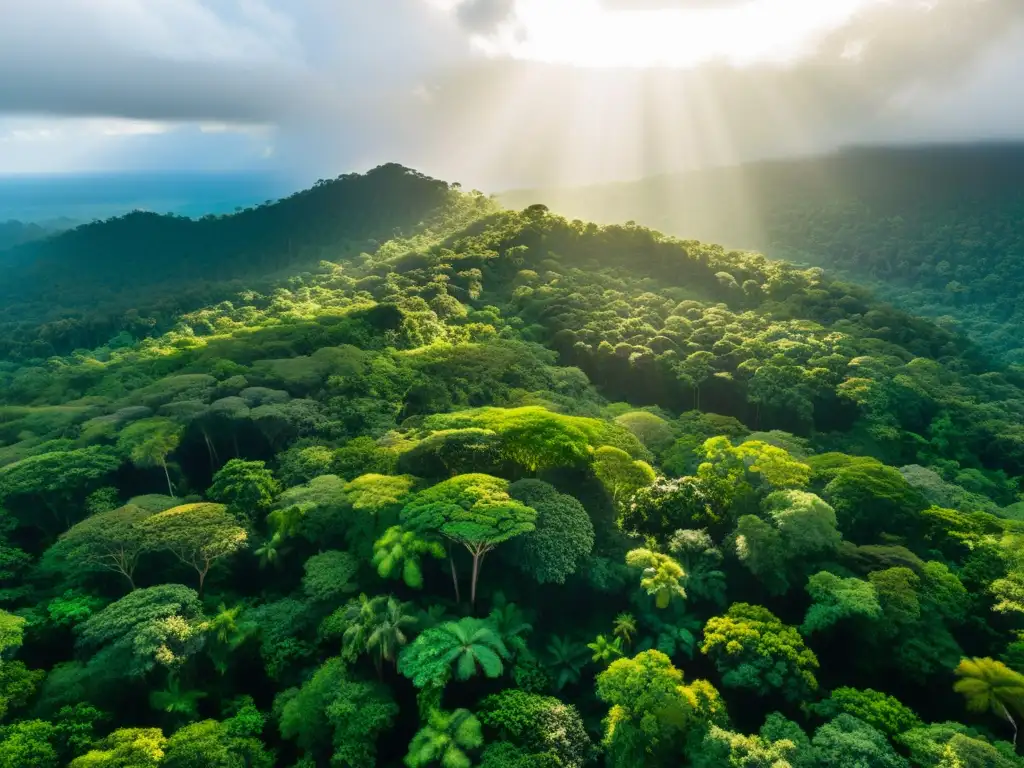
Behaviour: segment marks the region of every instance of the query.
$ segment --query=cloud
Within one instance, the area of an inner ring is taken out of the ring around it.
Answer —
[[[277,131],[273,127],[244,124],[187,124],[112,118],[92,118],[0,117],[0,173],[36,173],[114,171],[156,171],[227,170],[273,166],[264,160],[277,144]]]
[[[258,0],[204,4],[196,0],[108,0],[98,4],[87,0],[36,0],[5,11],[0,31],[0,112],[77,116],[110,116],[156,120],[224,119],[265,122],[294,107],[295,96],[308,92],[313,77],[302,59],[302,49],[290,18],[273,11]]]
[[[464,0],[455,7],[456,17],[462,25],[473,32],[482,33],[491,32],[512,18],[514,13],[516,4],[515,0]]]
[[[751,0],[599,0],[599,4],[605,9],[614,11],[625,10],[648,11],[673,10],[684,10],[733,7],[750,3]]]
[[[449,118],[443,125],[421,121],[425,136],[435,127],[461,152],[446,159],[431,159],[431,166],[448,165],[467,177],[504,178],[507,185],[530,184],[532,179],[570,183],[641,175],[767,156],[828,150],[845,143],[924,139],[966,139],[997,136],[1024,137],[1024,106],[993,82],[1010,86],[1024,74],[1024,42],[1019,34],[1024,20],[1024,4],[1018,0],[882,0],[868,5],[810,46],[806,55],[784,63],[737,67],[717,61],[686,69],[596,71],[571,67],[498,59],[448,73],[436,88],[433,109]],[[968,118],[961,111],[967,103],[973,110]],[[434,135],[431,140],[440,146],[445,139]]]
[[[223,160],[241,164],[273,163],[299,169],[315,178],[392,161],[483,188],[610,179],[778,154],[822,150],[847,142],[941,137],[1024,136],[1024,107],[1013,96],[1024,70],[1024,39],[1015,36],[1024,21],[1024,0],[875,0],[817,39],[792,61],[736,67],[716,59],[683,69],[596,70],[537,62],[481,53],[480,38],[496,40],[522,21],[525,0],[375,0],[371,3],[295,0],[287,4],[258,0],[35,0],[5,13],[0,30],[0,172],[31,163],[142,168],[155,161],[195,168]],[[781,0],[589,0],[591,6],[632,10],[778,4]],[[91,119],[108,120],[106,134]]]

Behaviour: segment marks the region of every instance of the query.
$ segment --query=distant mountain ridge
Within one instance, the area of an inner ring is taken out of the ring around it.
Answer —
[[[128,325],[137,336],[161,321],[146,317],[154,307],[157,315],[170,318],[187,310],[222,300],[241,288],[225,284],[244,279],[246,288],[258,287],[262,278],[285,268],[315,265],[321,260],[376,247],[381,242],[411,232],[446,204],[450,189],[447,184],[391,163],[362,174],[351,174],[317,182],[314,186],[277,201],[255,206],[231,215],[208,215],[199,219],[137,211],[0,252],[0,327],[25,329],[23,341],[9,336],[0,345],[0,356],[46,356],[99,345]]]
[[[602,223],[629,220],[681,237],[722,243],[729,247],[764,251],[768,256],[820,266],[869,285],[907,310],[932,316],[952,316],[981,344],[1012,362],[1024,362],[1024,228],[1024,143],[995,143],[914,147],[857,147],[827,156],[768,161],[585,188],[512,191],[499,197],[504,204],[514,207],[540,202],[565,215]]]
[[[0,251],[37,240],[42,239],[50,235],[67,229],[74,225],[73,223],[59,220],[41,223],[28,223],[16,220],[0,221]]]

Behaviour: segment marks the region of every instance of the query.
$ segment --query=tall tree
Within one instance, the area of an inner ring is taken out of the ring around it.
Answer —
[[[373,768],[377,763],[376,747],[379,736],[390,728],[399,710],[388,690],[381,685],[352,679],[342,659],[334,658],[327,661],[298,689],[279,694],[280,710],[279,726],[282,737],[296,742],[310,762],[317,765],[329,764],[357,768]]]
[[[579,713],[574,706],[565,704],[557,698],[529,693],[520,689],[510,688],[485,698],[480,704],[478,715],[484,725],[495,732],[505,743],[510,742],[521,748],[529,755],[535,756],[539,765],[542,760],[566,768],[580,768],[591,760],[594,750]]]
[[[616,659],[623,656],[622,645],[622,640],[619,636],[610,641],[605,635],[601,634],[592,642],[586,645],[593,653],[591,659],[596,663],[606,666]]]
[[[882,618],[882,611],[874,585],[870,582],[854,578],[843,579],[827,571],[822,571],[809,578],[806,589],[812,600],[800,630],[805,635],[826,629],[845,619],[860,619],[869,622]]]
[[[409,642],[411,630],[416,626],[417,620],[415,616],[407,612],[410,604],[401,602],[388,595],[375,613],[374,621],[366,640],[367,651],[373,655],[379,676],[384,662],[397,663],[397,655]]]
[[[152,514],[144,509],[130,504],[122,507],[93,515],[78,523],[62,535],[56,545],[51,549],[54,555],[64,557],[75,569],[110,571],[123,576],[128,582],[130,589],[135,589],[134,574],[140,558],[146,547],[145,532],[141,524]]]
[[[384,662],[396,662],[398,652],[408,644],[412,631],[418,623],[416,617],[408,611],[409,604],[400,602],[392,596],[380,596],[370,599],[364,594],[352,600],[336,614],[336,623],[342,634],[344,653],[347,658],[353,659],[363,653],[368,653],[372,658],[378,677],[382,676]]]
[[[632,644],[633,638],[637,631],[637,625],[636,618],[630,613],[624,612],[617,615],[614,622],[613,635],[618,638],[628,647]]]
[[[1018,727],[1011,710],[1019,716],[1024,714],[1024,675],[1012,670],[1001,662],[988,658],[976,658],[970,659],[964,658],[955,670],[959,679],[954,685],[954,689],[965,697],[968,709],[977,712],[991,712],[1004,718],[1010,723],[1013,729],[1013,742],[1016,746]]]
[[[712,658],[722,675],[725,686],[750,689],[763,696],[777,689],[790,700],[800,700],[818,687],[814,672],[819,666],[817,656],[806,647],[802,638],[795,628],[785,625],[765,607],[735,602],[725,615],[709,619],[704,628],[704,642],[700,650]]]
[[[167,739],[159,728],[120,728],[100,741],[94,749],[72,761],[69,768],[146,768],[157,768],[163,761]]]
[[[180,562],[193,568],[198,575],[199,593],[201,596],[207,575],[214,564],[244,548],[248,537],[246,532],[224,505],[208,503],[196,503],[175,507],[152,516],[142,522],[147,549],[170,551]]]
[[[330,550],[308,558],[304,564],[303,591],[311,600],[321,603],[334,603],[343,596],[356,592],[357,587],[353,580],[359,569],[360,561],[349,552]]]
[[[514,537],[534,530],[537,511],[509,497],[507,481],[488,475],[472,474],[458,476],[418,493],[402,510],[402,523],[410,529],[423,532],[435,531],[466,548],[473,557],[471,589],[471,604],[475,605],[478,577],[484,557],[498,545]]]
[[[182,585],[166,584],[134,591],[114,602],[85,621],[78,630],[78,648],[90,654],[88,665],[102,674],[115,677],[144,674],[157,665],[173,669],[180,666],[202,648],[207,624],[196,592]]]
[[[546,663],[551,673],[556,691],[561,691],[565,686],[578,683],[581,677],[581,671],[588,661],[588,646],[575,641],[568,637],[556,635],[550,641],[546,649]]]
[[[656,474],[650,465],[643,461],[635,460],[626,451],[610,446],[602,446],[595,451],[593,457],[593,466],[594,474],[606,489],[609,495],[617,506],[623,505],[639,490],[653,484],[656,479]]]
[[[511,497],[537,511],[535,529],[515,539],[510,545],[510,554],[515,565],[530,575],[539,583],[564,583],[566,578],[574,573],[593,548],[595,537],[593,524],[587,511],[577,499],[562,493],[548,483],[533,479],[524,479],[512,484],[508,489]]]
[[[604,742],[608,764],[612,767],[678,765],[687,732],[695,726],[724,719],[724,704],[715,688],[705,681],[699,680],[684,686],[682,672],[673,666],[666,654],[654,650],[642,652],[633,658],[618,659],[597,676],[597,696],[611,707],[605,722]]]
[[[29,456],[0,468],[0,501],[25,524],[34,526],[53,536],[67,529],[85,510],[85,501],[91,492],[104,485],[107,479],[119,469],[124,461],[113,448],[106,446],[90,446],[82,449],[54,451]],[[40,506],[51,514],[53,523],[48,526],[39,514]]]
[[[817,765],[837,768],[848,766],[870,766],[874,768],[909,768],[909,763],[893,749],[883,733],[851,715],[844,713],[817,729],[812,741]]]
[[[0,728],[0,768],[57,768],[61,765],[57,751],[54,747],[57,737],[57,731],[52,723],[42,720],[22,720],[22,721]]]
[[[137,467],[161,467],[164,473],[170,497],[175,495],[167,465],[167,457],[177,449],[183,433],[181,425],[169,419],[157,417],[134,422],[121,431],[118,440],[118,449],[127,455]]]
[[[231,459],[214,475],[212,484],[206,495],[213,501],[227,505],[229,511],[241,520],[250,524],[262,519],[281,490],[281,486],[262,461],[246,461],[239,459]]]

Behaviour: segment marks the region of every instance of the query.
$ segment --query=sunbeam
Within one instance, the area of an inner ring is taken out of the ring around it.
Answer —
[[[519,0],[512,22],[503,26],[494,36],[477,42],[485,51],[527,60],[602,68],[690,67],[716,60],[737,66],[771,62],[782,63],[807,55],[822,36],[845,25],[855,13],[882,0],[755,0],[719,7],[648,10],[608,10],[596,0]]]

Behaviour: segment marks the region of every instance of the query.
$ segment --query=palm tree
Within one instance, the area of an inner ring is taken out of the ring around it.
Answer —
[[[547,647],[549,666],[554,675],[555,687],[559,691],[568,684],[578,682],[580,678],[580,671],[589,659],[588,647],[564,637],[554,636]]]
[[[418,731],[411,741],[405,763],[410,768],[419,768],[436,764],[444,768],[470,768],[472,762],[466,751],[478,748],[483,745],[482,728],[480,722],[469,710],[461,709],[448,713],[435,709],[430,714],[426,725]]]
[[[412,680],[416,687],[423,688],[433,685],[445,685],[454,675],[457,680],[464,681],[482,671],[485,676],[493,679],[501,676],[504,671],[504,664],[511,656],[501,637],[490,622],[475,618],[464,618],[457,621],[451,621],[424,631],[400,653],[398,666],[401,673]]]
[[[254,634],[258,627],[251,621],[239,621],[244,609],[242,603],[230,609],[222,602],[219,606],[218,611],[214,617],[209,620],[207,630],[213,637],[213,642],[208,643],[207,649],[216,669],[222,674],[226,673],[231,654],[249,638]]]
[[[342,633],[342,653],[348,660],[353,660],[366,651],[371,624],[376,608],[372,600],[363,592],[359,597],[349,600],[343,608],[336,613]]]
[[[465,681],[476,674],[478,667],[483,670],[487,677],[496,678],[503,673],[503,660],[510,659],[510,654],[501,637],[488,621],[472,618],[464,618],[458,621],[445,624],[441,628],[449,638],[450,650],[446,655],[454,666],[456,680]]]
[[[283,540],[276,532],[273,536],[263,542],[259,547],[254,550],[254,554],[259,558],[259,565],[261,569],[269,565],[278,565],[280,556],[286,552],[287,548],[282,546]]]
[[[374,661],[378,674],[378,678],[382,676],[383,661],[395,663],[398,651],[408,643],[409,637],[406,631],[417,625],[417,618],[406,612],[409,604],[400,602],[392,596],[375,598],[370,603],[374,610],[365,644],[367,652],[376,651]]]
[[[243,608],[241,604],[229,609],[223,601],[218,608],[218,613],[208,622],[208,631],[214,634],[219,642],[226,644],[230,643],[239,631],[238,620]]]
[[[622,648],[622,639],[618,636],[611,642],[603,635],[599,635],[594,642],[587,644],[588,648],[593,652],[592,661],[606,665],[623,655]]]
[[[443,604],[433,603],[427,607],[417,612],[417,626],[420,631],[436,627],[448,620],[447,608]]]
[[[961,678],[955,684],[953,689],[964,695],[968,709],[975,712],[990,711],[1005,718],[1011,725],[1014,731],[1013,744],[1016,745],[1018,728],[1010,712],[1011,707],[1019,715],[1024,713],[1024,675],[1014,671],[1001,662],[988,658],[975,658],[971,659],[963,658],[954,672]]]
[[[633,636],[637,630],[637,625],[635,617],[631,613],[623,612],[616,617],[613,628],[613,635],[620,640],[628,648],[632,643]]]
[[[207,696],[206,692],[199,690],[182,690],[178,677],[173,674],[168,679],[168,687],[164,690],[151,692],[149,699],[151,707],[174,715],[180,715],[193,720],[198,714],[198,702]]]
[[[517,654],[526,651],[525,635],[532,631],[532,625],[526,621],[522,610],[514,603],[506,602],[500,594],[496,596],[495,605],[488,618],[508,648]]]
[[[423,583],[421,560],[422,556],[430,556],[442,560],[445,555],[445,549],[440,543],[423,537],[416,532],[404,530],[401,526],[393,526],[386,531],[383,536],[374,543],[374,551],[373,562],[381,578],[401,577],[406,585],[415,589],[422,589]]]

